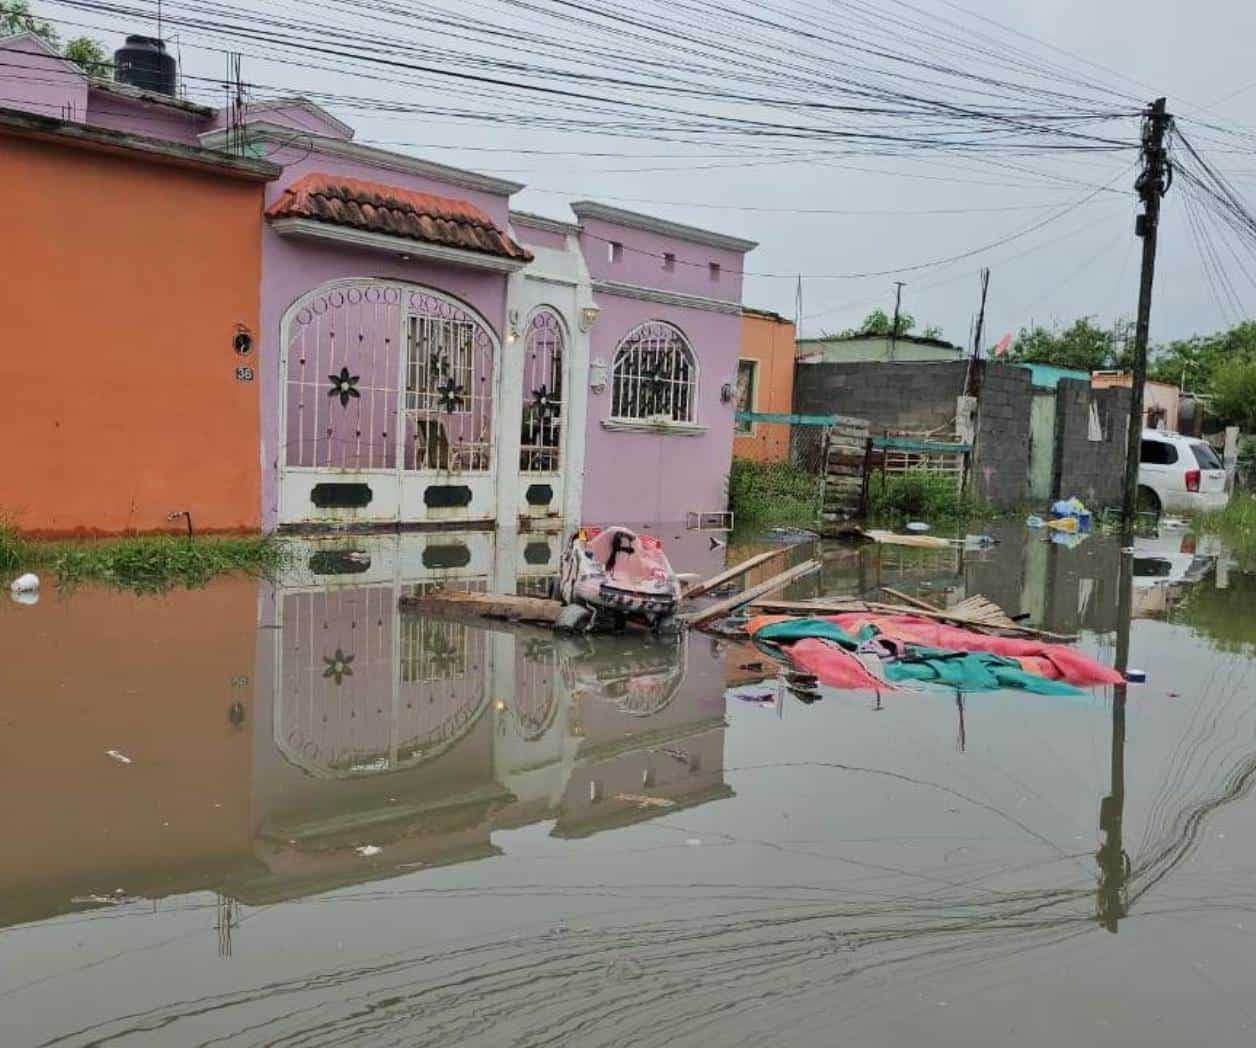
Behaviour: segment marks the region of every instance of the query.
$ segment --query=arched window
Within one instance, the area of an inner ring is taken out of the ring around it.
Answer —
[[[612,379],[612,417],[619,419],[693,423],[695,418],[697,367],[691,347],[679,329],[666,322],[652,321],[635,328],[621,342],[614,357]]]
[[[563,379],[565,336],[562,322],[552,309],[543,306],[533,314],[528,324],[524,350],[523,404],[520,467],[523,472],[557,472],[560,466],[562,418],[564,414]]]

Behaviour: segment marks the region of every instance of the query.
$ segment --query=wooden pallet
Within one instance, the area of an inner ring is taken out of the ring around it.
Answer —
[[[868,424],[866,420],[844,419],[827,430],[824,446],[823,490],[821,504],[821,534],[828,536],[835,532],[842,522],[859,515],[863,510],[868,434]]]

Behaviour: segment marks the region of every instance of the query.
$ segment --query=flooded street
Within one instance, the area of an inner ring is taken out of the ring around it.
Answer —
[[[425,534],[298,544],[294,566],[274,583],[225,577],[202,590],[147,597],[87,588],[0,607],[0,1045],[9,1046],[500,1045],[947,1045],[1250,1046],[1256,1039],[1256,577],[1184,530],[1138,540],[1131,623],[1121,623],[1116,540],[1093,534],[1072,549],[1011,524],[993,530],[1000,543],[982,552],[806,544],[790,557],[822,556],[824,571],[792,587],[789,596],[872,593],[883,584],[942,603],[981,593],[1111,665],[1127,624],[1131,665],[1147,672],[1122,705],[1107,687],[1077,698],[913,688],[882,694],[831,691],[807,704],[782,689],[773,662],[751,645],[707,636],[559,638],[537,629],[441,621],[397,611],[400,596],[439,586],[543,595],[558,563],[555,537]],[[660,531],[678,569],[710,575],[763,546],[714,547],[705,533]]]

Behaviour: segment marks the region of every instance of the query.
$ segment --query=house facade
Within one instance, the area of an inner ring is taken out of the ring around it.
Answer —
[[[789,414],[792,410],[795,344],[795,325],[780,315],[769,311],[746,308],[742,313],[741,346],[738,360],[737,411]],[[733,453],[735,457],[761,461],[788,462],[790,449],[790,427],[789,423],[749,421],[738,419],[734,431]]]
[[[81,75],[25,37],[15,40],[14,51],[44,65],[49,76],[17,80],[3,92],[16,98],[0,111],[0,188],[6,202],[6,250],[11,258],[0,293],[6,410],[0,424],[0,440],[9,451],[0,492],[0,514],[26,533],[57,536],[176,530],[255,531],[261,526],[260,410],[254,373],[258,356],[261,217],[265,184],[280,172],[270,163],[45,115],[45,108],[90,113],[95,98]],[[60,98],[49,98],[49,79],[63,90]],[[18,92],[32,91],[27,107]]]
[[[268,176],[260,209],[254,198],[247,261],[217,258],[218,266],[254,287],[254,313],[241,315],[256,335],[251,369],[258,422],[242,439],[261,448],[248,455],[260,509],[240,524],[269,530],[315,526],[486,527],[558,531],[581,523],[684,521],[687,513],[723,510],[731,450],[740,325],[741,261],[751,242],[590,202],[573,204],[577,222],[563,222],[509,209],[516,183],[357,143],[352,128],[304,98],[272,99],[229,114],[154,91],[87,77],[34,39],[22,37],[21,77],[34,82],[25,109],[50,114],[68,127],[90,126],[223,158],[266,157]],[[57,93],[29,73],[54,71]]]

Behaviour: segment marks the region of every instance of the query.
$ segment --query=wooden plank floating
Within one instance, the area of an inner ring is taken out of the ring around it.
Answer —
[[[399,606],[403,611],[441,616],[490,618],[552,626],[556,623],[562,604],[558,601],[541,598],[502,594],[472,593],[452,590],[440,589],[422,595],[404,596],[399,599]]]
[[[685,615],[683,620],[693,627],[725,615],[759,598],[774,592],[820,569],[821,565],[820,561],[812,559],[778,574],[767,580],[736,595]]]
[[[758,566],[783,555],[792,547],[783,546],[753,556],[726,570],[704,581],[698,583],[683,594],[684,599],[696,598],[737,578]]]
[[[985,621],[951,611],[930,610],[912,605],[894,604],[851,598],[833,597],[799,601],[767,600],[756,599],[751,606],[753,611],[763,613],[797,615],[832,615],[853,612],[867,612],[880,615],[889,614],[913,615],[998,634],[1037,638],[1052,642],[1069,643],[1077,640],[1076,636],[1056,634],[1013,622],[1010,626]]]

